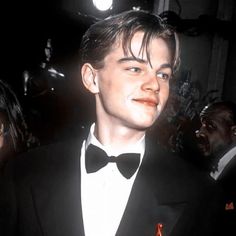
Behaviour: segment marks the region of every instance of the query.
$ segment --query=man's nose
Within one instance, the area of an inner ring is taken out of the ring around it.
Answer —
[[[146,75],[145,81],[142,86],[142,89],[146,91],[151,91],[157,93],[160,91],[160,81],[159,83],[158,79],[154,73],[148,73],[150,74]]]
[[[203,132],[202,128],[201,128],[197,130],[196,129],[195,134],[197,138],[204,137],[205,135],[204,130]]]
[[[197,130],[195,132],[196,137],[199,137],[200,136],[200,132],[201,131]]]

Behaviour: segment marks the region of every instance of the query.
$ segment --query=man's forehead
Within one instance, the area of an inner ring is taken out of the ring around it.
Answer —
[[[201,116],[201,120],[203,121],[207,121],[211,120],[220,121],[228,120],[230,116],[230,112],[226,109],[216,109],[212,110],[203,112],[203,114]]]
[[[143,36],[144,38],[144,33],[142,32],[136,32],[132,35],[129,35],[128,39],[126,36],[125,38],[123,34],[118,35],[112,47],[115,48],[121,47],[125,49],[129,49],[134,42],[135,41],[137,41],[137,36],[139,36],[138,42],[139,40],[140,44],[140,48],[142,46]]]
[[[138,60],[138,59],[143,60],[147,60],[148,57],[149,59],[148,53],[149,53],[146,47],[143,46],[141,41],[137,48],[136,49],[132,47],[132,41],[126,41],[122,39],[122,37],[116,40],[116,41],[111,48],[107,56],[112,53],[115,52],[120,52],[118,53],[121,58],[132,58]]]
[[[151,42],[155,39],[162,39],[160,36],[156,35],[151,35],[149,36],[144,33],[146,32],[141,31],[137,31],[127,37],[125,37],[122,33],[119,35],[117,37],[113,45],[113,48],[122,47],[125,51],[126,49],[128,54],[135,44],[140,50],[142,50],[145,52]]]

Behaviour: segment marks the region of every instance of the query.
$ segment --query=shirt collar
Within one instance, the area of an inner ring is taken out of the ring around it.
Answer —
[[[234,147],[226,153],[224,154],[222,158],[221,157],[218,163],[218,170],[214,172],[212,172],[210,173],[211,177],[215,179],[216,180],[217,180],[223,171],[226,166],[231,160],[235,155],[236,153],[236,146]]]

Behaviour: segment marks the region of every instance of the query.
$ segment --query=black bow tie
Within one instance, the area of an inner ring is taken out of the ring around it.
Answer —
[[[108,162],[114,162],[117,164],[117,168],[118,168],[122,175],[128,179],[134,174],[137,169],[139,165],[140,159],[140,154],[136,153],[128,153],[122,154],[116,157],[108,157],[106,153],[101,149],[98,147],[91,144],[87,147],[85,158],[85,164],[87,172],[88,173],[96,172],[97,171],[108,164]]]

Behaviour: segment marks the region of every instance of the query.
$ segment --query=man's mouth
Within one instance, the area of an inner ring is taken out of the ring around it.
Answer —
[[[208,139],[204,137],[200,136],[201,137],[197,137],[197,145],[200,151],[204,154],[205,154],[209,153],[210,147],[210,145]]]
[[[156,107],[158,105],[158,101],[156,99],[144,98],[135,98],[137,99],[133,99],[133,101],[140,103],[144,105],[152,107]]]

